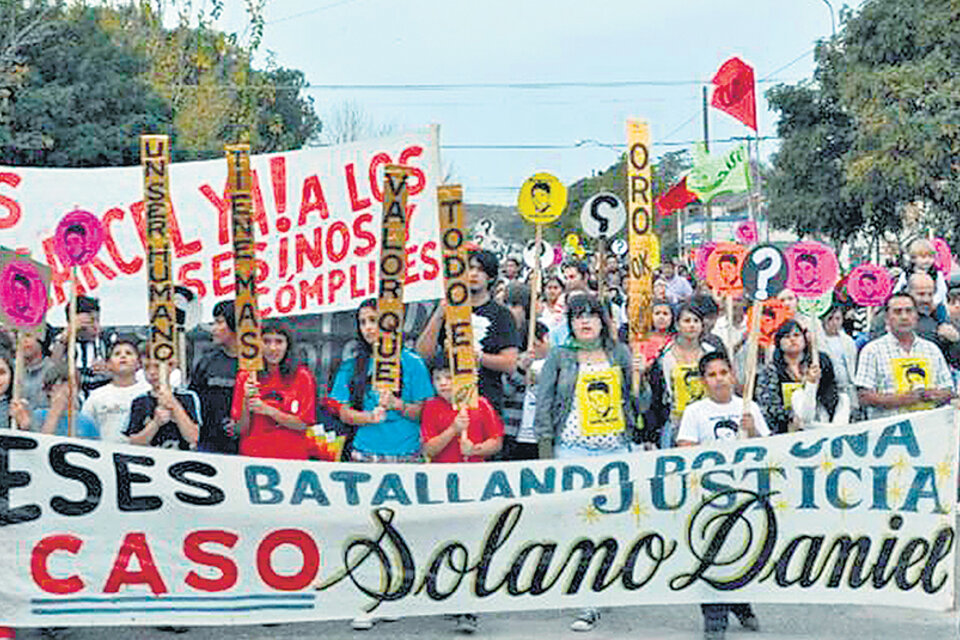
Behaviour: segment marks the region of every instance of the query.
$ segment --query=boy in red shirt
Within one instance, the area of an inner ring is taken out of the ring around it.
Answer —
[[[452,404],[453,395],[452,376],[446,354],[440,354],[432,364],[432,380],[438,396],[425,401],[421,416],[421,434],[424,455],[434,463],[481,462],[500,451],[504,432],[504,426],[499,416],[486,398],[480,396],[478,409],[456,409]]]

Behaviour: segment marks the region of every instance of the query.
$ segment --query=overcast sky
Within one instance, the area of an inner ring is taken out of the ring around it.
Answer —
[[[467,201],[513,205],[522,180],[539,170],[555,174],[566,184],[615,162],[618,151],[594,143],[623,145],[625,118],[638,115],[651,121],[655,152],[663,153],[702,137],[701,89],[724,60],[736,54],[754,66],[759,85],[758,108],[760,135],[775,135],[776,118],[761,95],[777,81],[793,83],[811,77],[815,42],[831,33],[831,11],[824,0],[696,0],[652,1],[488,0],[472,3],[450,0],[327,0],[268,0],[262,50],[274,52],[277,64],[302,70],[313,87],[308,90],[321,117],[326,119],[346,101],[359,105],[375,124],[403,128],[440,123],[442,163],[464,187]],[[747,129],[728,116],[712,108],[708,114],[711,140],[744,135]],[[457,148],[466,145],[559,145],[557,149],[491,149]],[[436,85],[431,88],[354,89],[343,85]],[[504,86],[512,83],[570,83],[533,89]],[[765,155],[775,150],[776,141],[765,141],[761,149]],[[227,27],[237,23],[237,16],[227,15]],[[500,86],[452,87],[465,84],[491,84]]]

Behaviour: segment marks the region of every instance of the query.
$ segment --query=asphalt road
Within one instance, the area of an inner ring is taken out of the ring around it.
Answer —
[[[760,604],[754,606],[762,629],[759,633],[743,631],[732,617],[727,637],[731,640],[870,640],[874,639],[927,640],[958,639],[957,612],[937,613],[893,607],[882,607]],[[584,640],[604,640],[626,638],[648,640],[688,640],[702,638],[699,606],[628,607],[605,610],[601,621],[593,631],[584,633],[569,631],[569,624],[576,612],[571,609],[482,615],[476,638],[507,640],[558,638]],[[348,640],[388,638],[392,640],[435,640],[464,637],[453,630],[454,622],[441,616],[404,618],[394,622],[377,624],[371,631],[360,632],[352,631],[348,621],[257,626],[195,627],[180,635],[149,628],[99,627],[66,629],[58,632],[57,637],[63,640],[98,640],[114,638],[128,640]],[[43,638],[40,631],[31,629],[18,632],[19,640]]]

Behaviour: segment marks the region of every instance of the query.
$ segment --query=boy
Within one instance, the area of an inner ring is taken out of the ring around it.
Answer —
[[[440,353],[431,363],[433,385],[438,395],[424,403],[421,415],[421,434],[424,455],[434,463],[481,462],[498,453],[502,445],[504,429],[500,418],[487,399],[480,395],[477,409],[456,409],[453,405],[453,387],[449,361],[445,353]],[[455,616],[457,632],[471,634],[477,630],[478,622],[476,614],[460,614]]]
[[[190,379],[190,390],[199,396],[202,415],[198,447],[199,451],[233,454],[238,452],[239,440],[235,435],[230,417],[234,387],[238,369],[237,344],[234,302],[230,299],[215,304],[213,311],[214,320],[211,333],[215,348],[205,353],[198,362]]]
[[[47,402],[48,408],[39,408],[29,411],[29,402],[25,400],[11,402],[11,414],[20,430],[34,430],[49,435],[68,436],[68,415],[69,393],[67,364],[61,362],[48,367],[43,374],[42,389],[48,398]],[[82,438],[98,439],[100,435],[96,425],[89,417],[79,413],[79,404],[74,397],[74,436]]]
[[[111,382],[106,385],[92,391],[82,407],[81,414],[92,419],[104,441],[122,443],[127,441],[123,433],[128,424],[133,400],[149,390],[149,386],[144,383],[137,383],[136,374],[140,366],[140,356],[137,342],[131,337],[120,337],[110,346],[107,365],[112,377]]]
[[[132,403],[129,422],[124,432],[132,444],[145,445],[172,449],[189,450],[196,448],[200,429],[198,423],[199,407],[200,403],[196,393],[188,390],[180,391],[171,391],[170,385],[162,383],[160,372],[161,366],[159,361],[145,358],[143,365],[146,380],[152,387],[151,391],[136,398]],[[172,360],[169,366],[172,371],[176,366],[176,362]]]
[[[714,440],[736,439],[741,428],[748,437],[766,436],[770,434],[768,427],[757,404],[751,400],[748,411],[744,410],[743,400],[733,393],[734,381],[730,361],[724,353],[715,351],[702,356],[697,367],[705,387],[706,397],[688,406],[683,414],[677,436],[677,446],[691,446]],[[718,604],[702,603],[701,607],[704,619],[704,640],[724,640],[728,622],[728,613],[732,612],[738,619],[743,627],[752,631],[759,631],[759,623],[749,604]]]

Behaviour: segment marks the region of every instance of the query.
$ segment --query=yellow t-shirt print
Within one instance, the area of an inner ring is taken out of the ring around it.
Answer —
[[[896,391],[902,393],[916,390],[932,388],[932,368],[928,359],[924,357],[900,357],[891,360],[892,373]],[[907,410],[912,411],[931,409],[935,407],[934,403],[922,402],[906,407]]]
[[[582,436],[602,436],[622,433],[626,428],[622,407],[620,371],[616,367],[587,372],[581,371],[578,377],[576,388],[577,403],[580,410]]]
[[[802,388],[803,383],[797,382],[785,382],[781,384],[783,402],[784,400],[784,407],[789,410],[792,409],[792,398],[795,392]]]
[[[673,415],[680,416],[688,405],[703,398],[704,392],[704,386],[696,364],[681,364],[677,363],[672,370],[672,379],[674,403]]]

